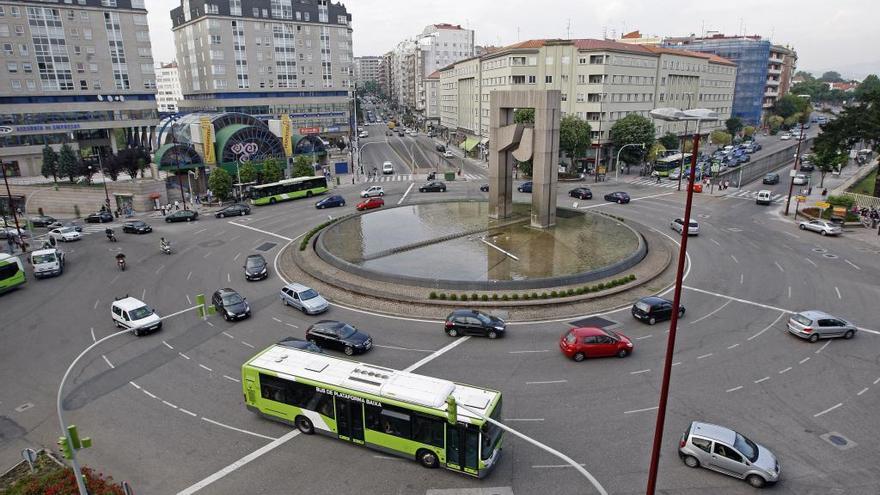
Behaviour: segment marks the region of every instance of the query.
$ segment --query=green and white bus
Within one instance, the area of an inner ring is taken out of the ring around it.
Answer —
[[[19,258],[5,253],[0,253],[0,293],[6,292],[26,283],[26,275],[23,264]]]
[[[476,477],[485,477],[497,463],[501,454],[503,430],[482,418],[499,419],[501,412],[501,392],[491,390],[278,345],[273,345],[242,365],[242,385],[247,409],[271,419],[293,425],[306,434],[318,433],[416,461],[429,468],[443,467]]]
[[[683,157],[681,153],[676,153],[662,158],[658,158],[654,163],[653,168],[661,177],[666,177],[674,170],[681,167]],[[685,167],[690,166],[691,155],[690,153],[684,153]]]
[[[275,204],[276,202],[299,198],[309,197],[320,194],[326,193],[328,189],[327,179],[323,176],[311,176],[309,177],[299,177],[251,187],[249,190],[252,204],[257,205]]]

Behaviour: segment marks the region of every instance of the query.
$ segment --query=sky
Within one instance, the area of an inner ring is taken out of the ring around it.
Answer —
[[[847,77],[859,79],[870,73],[880,73],[880,31],[875,27],[880,8],[875,0],[798,1],[784,0],[740,0],[727,2],[687,0],[545,0],[538,2],[531,0],[406,0],[391,2],[384,0],[349,0],[344,2],[353,18],[353,47],[355,56],[380,55],[390,50],[398,41],[415,36],[428,24],[441,23],[459,24],[475,30],[476,43],[482,45],[505,45],[534,38],[611,38],[638,29],[644,35],[679,36],[715,31],[731,35],[742,34],[759,34],[775,43],[792,47],[798,52],[798,69],[813,72],[816,76],[827,70],[835,70]],[[175,57],[169,12],[172,8],[180,5],[180,0],[147,0],[154,59],[165,63]]]

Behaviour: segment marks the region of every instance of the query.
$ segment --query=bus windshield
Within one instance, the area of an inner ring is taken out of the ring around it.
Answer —
[[[487,420],[481,428],[481,437],[482,441],[481,450],[481,458],[485,460],[490,458],[495,449],[497,442],[501,435],[503,430],[501,428]],[[498,403],[490,415],[490,418],[497,421],[500,417],[501,413],[501,398]]]
[[[36,255],[32,257],[33,264],[51,263],[56,261],[56,257],[54,253],[52,254],[46,254]]]

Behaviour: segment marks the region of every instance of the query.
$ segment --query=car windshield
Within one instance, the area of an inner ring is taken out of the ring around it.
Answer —
[[[75,229],[71,227],[64,227],[66,228],[61,228],[60,231],[62,233],[70,233],[75,232]]]
[[[299,294],[301,300],[306,301],[304,300],[309,300],[318,297],[318,293],[313,289],[309,289],[305,291],[304,291]]]
[[[262,266],[266,263],[262,257],[248,257],[246,261],[246,263],[247,267],[252,268],[257,268]]]
[[[635,304],[636,308],[646,313],[650,312],[651,307],[648,303],[641,301],[640,301]]]
[[[571,344],[572,344],[576,341],[576,337],[573,331],[572,331],[567,334],[566,335],[564,339],[566,343]]]
[[[749,461],[754,462],[758,459],[758,448],[756,444],[747,438],[738,433],[737,432],[734,442],[734,447],[747,458]]]
[[[801,314],[796,314],[791,318],[795,321],[802,325],[803,325],[807,326],[812,324],[812,320],[809,318]]]
[[[56,261],[56,258],[54,254],[42,254],[33,256],[32,261],[34,264],[51,263]]]
[[[241,296],[237,293],[230,293],[222,296],[222,301],[224,306],[228,306],[238,304],[243,301]]]
[[[147,317],[153,314],[153,310],[146,305],[131,311],[129,311],[129,317],[133,320],[139,320]]]
[[[347,324],[346,324],[341,327],[338,330],[339,337],[343,339],[349,338],[354,335],[357,331],[355,328]]]
[[[484,314],[480,313],[476,313],[476,318],[479,319],[482,324],[487,325],[491,325],[494,323],[490,317]]]

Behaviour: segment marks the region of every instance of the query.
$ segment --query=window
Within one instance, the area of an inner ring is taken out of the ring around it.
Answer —
[[[36,89],[36,85],[35,81],[28,79],[27,81],[26,79],[27,89],[30,90],[34,90]]]
[[[334,418],[333,397],[317,391],[315,387],[267,375],[261,373],[259,376],[261,396],[264,399],[270,400],[317,412],[327,417]]]
[[[80,89],[83,90],[88,90],[88,85],[86,81],[84,80],[80,80]]]
[[[22,63],[22,69],[24,73],[32,73],[32,64],[28,62],[24,63]]]
[[[230,15],[238,16],[242,16],[242,11],[241,0],[229,0],[229,7]]]
[[[691,441],[694,446],[708,453],[710,453],[711,441],[706,439],[695,437],[691,437]]]
[[[5,8],[2,6],[0,6],[0,17],[6,16],[5,15]]]
[[[11,7],[11,13],[13,17],[20,17],[20,11],[19,7],[15,6]]]
[[[24,26],[22,25],[15,25],[15,34],[19,36],[23,35],[24,33]]]
[[[553,81],[553,76],[550,75],[546,75],[545,78],[545,83],[547,84],[551,84]]]
[[[21,81],[16,79],[12,79],[11,82],[12,88],[15,89],[21,89]]]
[[[0,24],[0,37],[6,37],[10,36],[9,26],[6,24]]]
[[[528,83],[531,84],[536,84],[536,76],[532,75],[529,75],[528,78]]]
[[[18,67],[17,62],[7,62],[6,66],[9,73],[15,73],[18,71]]]
[[[714,447],[714,453],[721,456],[734,461],[742,463],[742,457],[730,447],[728,447],[720,443],[715,442]]]
[[[95,63],[90,63],[89,66],[89,71],[94,73],[98,72],[98,65]]]
[[[93,89],[98,90],[102,89],[101,81],[99,80],[93,80]]]
[[[145,9],[145,1],[143,0],[131,0],[131,5],[133,9]]]
[[[219,35],[212,35],[214,34],[210,35],[210,44],[217,45],[221,44],[222,43],[221,36]]]
[[[76,63],[76,71],[79,73],[83,73],[85,72],[85,68],[83,63]]]
[[[93,36],[93,32],[91,28],[83,28],[82,35],[83,33],[83,38],[86,40],[92,40]]]
[[[149,74],[154,73],[154,68],[152,64],[148,63],[143,63],[145,64],[141,64],[141,72],[145,74]]]
[[[546,57],[545,58],[545,65],[553,65],[554,63],[554,57],[550,56]]]
[[[117,1],[115,0],[101,0],[101,5],[105,7],[116,7],[117,5]]]
[[[81,55],[81,47],[77,45],[76,45],[72,48],[74,48],[74,54],[77,55]]]
[[[142,14],[137,14],[133,16],[134,24],[137,25],[142,26],[146,26],[148,25],[147,16]]]
[[[4,43],[3,46],[3,50],[5,54],[10,56],[14,54],[12,44],[10,43]]]
[[[81,11],[80,14],[80,19],[86,21],[90,20],[89,19],[89,12],[87,11]]]
[[[148,31],[137,31],[136,34],[136,38],[138,42],[149,42],[150,40]]]

